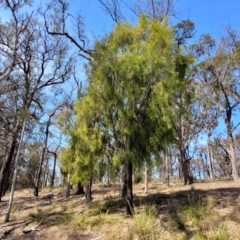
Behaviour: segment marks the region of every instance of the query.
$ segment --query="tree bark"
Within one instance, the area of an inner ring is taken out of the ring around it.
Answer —
[[[127,189],[126,182],[126,172],[124,168],[123,168],[121,172],[120,179],[120,188],[119,197],[122,198],[122,199],[126,197],[126,187]]]
[[[6,186],[6,184],[7,178],[6,180],[8,170],[10,167],[13,159],[16,143],[16,136],[12,136],[10,142],[9,146],[10,145],[8,153],[6,154],[2,163],[0,174],[0,201],[1,203],[1,198],[4,194],[4,186]]]
[[[232,113],[232,108],[230,107],[228,107],[226,111],[225,123],[227,128],[228,139],[228,152],[232,167],[232,175],[234,182],[239,183],[240,183],[240,180],[239,173],[236,161],[236,157],[234,149],[234,141],[232,133],[233,130],[232,129],[231,123]],[[226,99],[227,103],[229,103],[228,99]],[[226,104],[227,106],[229,105],[227,104]]]
[[[209,144],[210,140],[210,137],[208,132],[207,146],[208,156],[209,163],[209,167],[210,179],[213,179],[214,177],[213,166],[213,162],[211,149]]]
[[[86,195],[85,193],[86,202],[89,203],[92,199],[92,194],[91,190],[92,184],[92,176],[90,176],[86,185]]]
[[[182,146],[179,146],[180,153],[180,157],[181,173],[182,174],[184,181],[184,185],[190,184],[192,183],[192,179],[190,178],[189,169],[189,160],[187,160],[185,156],[185,152]]]
[[[17,176],[19,165],[18,167],[19,157],[20,153],[23,140],[24,130],[25,132],[26,119],[23,124],[22,129],[20,141],[18,148],[18,149],[15,162],[14,167],[15,165],[15,170],[14,177],[12,185],[11,193],[9,201],[9,203],[6,215],[5,216],[4,222],[8,222],[9,220],[11,210],[13,199],[15,188],[17,180]]]
[[[66,195],[65,193],[66,198],[70,196],[70,174],[68,170],[66,185]]]
[[[132,183],[132,172],[133,166],[131,161],[128,161],[126,168],[126,214],[129,215],[133,215],[133,210],[134,212],[133,205],[133,193],[132,188],[133,190]]]
[[[231,161],[232,169],[232,174],[234,182],[239,183],[240,183],[239,171],[238,170],[236,162],[236,157],[234,149],[234,141],[231,133],[230,136],[228,138],[229,152],[229,156]]]
[[[169,185],[169,164],[167,152],[165,152],[165,183],[168,187]]]
[[[145,184],[145,188],[144,193],[147,194],[148,192],[148,172],[147,161],[145,164],[145,169],[144,173],[145,181],[144,180]]]
[[[58,154],[54,153],[54,162],[52,175],[51,180],[50,186],[53,187],[54,187],[55,176],[56,166],[57,159],[57,155]]]
[[[84,190],[82,185],[79,181],[77,184],[77,189],[75,194],[78,195],[84,194]]]

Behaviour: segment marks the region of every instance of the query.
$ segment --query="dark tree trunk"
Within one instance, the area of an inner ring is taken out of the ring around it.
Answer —
[[[5,193],[5,188],[7,184],[7,174],[11,166],[13,159],[15,149],[16,145],[16,139],[17,138],[13,137],[11,143],[10,142],[10,147],[8,153],[6,154],[2,163],[0,174],[0,201],[1,203],[1,198]]]
[[[79,181],[77,184],[77,189],[75,194],[78,195],[84,194],[84,190],[82,185]]]
[[[4,183],[3,190],[3,196],[4,196],[9,188],[13,177],[14,171],[14,160],[16,157],[16,151],[14,151],[13,159],[12,159],[10,167],[7,170],[7,171]]]
[[[55,176],[56,170],[57,157],[57,153],[55,152],[49,152],[54,155],[54,159],[53,170],[51,180],[50,186],[53,187],[54,187]]]
[[[189,161],[185,160],[182,162],[182,166],[184,181],[184,185],[191,184],[192,184],[192,178],[190,177],[189,170]]]
[[[91,190],[92,184],[92,175],[88,180],[87,184],[86,185],[86,195],[85,193],[86,202],[89,203],[92,199],[92,194]]]
[[[186,156],[185,151],[182,146],[179,146],[180,154],[180,162],[181,170],[181,174],[183,177],[184,181],[184,185],[191,184],[192,184],[192,178],[190,177],[189,168],[189,160],[187,160],[185,156]]]
[[[126,214],[129,215],[133,215],[133,193],[132,188],[133,190],[132,183],[132,167],[133,169],[132,162],[130,161],[128,161],[126,171]]]
[[[67,181],[66,184],[65,196],[66,198],[70,196],[70,185]]]

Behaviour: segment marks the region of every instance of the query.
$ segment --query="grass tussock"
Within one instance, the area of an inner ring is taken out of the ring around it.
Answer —
[[[149,239],[153,240],[155,239],[159,239],[159,235],[162,229],[158,223],[161,223],[157,221],[157,213],[156,206],[147,206],[146,208],[140,211],[140,212],[133,215],[133,222],[131,226],[129,228],[129,238],[132,239],[146,240]]]

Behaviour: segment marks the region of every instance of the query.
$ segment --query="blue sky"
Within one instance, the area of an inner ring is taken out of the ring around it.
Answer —
[[[231,25],[235,29],[240,29],[240,0],[175,0],[175,9],[177,13],[177,18],[180,20],[188,19],[192,20],[195,24],[196,32],[196,37],[203,33],[207,33],[216,37],[220,36],[224,31],[224,26]],[[108,16],[101,10],[103,9],[97,0],[69,0],[71,7],[72,14],[80,12],[83,15],[85,23],[87,36],[89,34],[91,38],[94,37],[102,36],[108,32],[114,25],[109,16]],[[0,19],[5,20],[7,15],[4,9],[0,9]],[[131,2],[133,0],[127,0],[127,2]],[[173,22],[178,21],[176,18]],[[38,0],[34,2],[41,2]],[[42,3],[45,1],[41,1]]]
[[[179,13],[179,16],[184,19],[188,18],[195,23],[196,33],[197,35],[207,33],[216,37],[223,33],[223,29],[228,25],[232,25],[234,29],[240,29],[240,0],[178,0],[176,7],[176,9]]]
[[[189,19],[195,23],[195,40],[197,40],[198,36],[204,33],[207,33],[217,38],[221,36],[224,32],[224,27],[231,25],[235,29],[240,30],[240,0],[175,0],[176,4],[175,9],[177,13],[177,18],[171,20],[176,23],[179,21],[186,19]],[[114,24],[110,17],[104,13],[102,6],[98,2],[98,0],[68,0],[71,6],[71,10],[73,15],[79,12],[82,14],[85,23],[86,35],[91,39],[107,34],[112,28]],[[0,9],[0,18],[3,22],[7,19],[7,15],[4,9]],[[81,79],[85,80],[84,72],[80,67],[78,73]],[[134,0],[125,0],[129,2]]]
[[[195,24],[196,30],[196,37],[203,33],[207,33],[216,37],[220,36],[224,31],[224,27],[228,25],[232,25],[234,29],[240,29],[240,0],[175,0],[176,4],[176,8],[177,16],[180,20],[188,19],[192,20]],[[96,36],[102,35],[110,30],[113,25],[113,23],[109,17],[103,12],[101,7],[98,3],[98,0],[81,0],[83,1],[72,0],[71,3],[75,11],[78,10],[82,13],[85,19],[85,23],[89,33]],[[179,20],[175,19],[174,22]]]

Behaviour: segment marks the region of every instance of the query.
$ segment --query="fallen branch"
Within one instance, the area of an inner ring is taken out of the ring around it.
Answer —
[[[102,235],[96,238],[90,240],[100,240],[105,234]]]
[[[25,234],[27,234],[33,231],[37,231],[40,230],[36,228],[41,224],[45,217],[43,218],[42,219],[37,226],[34,227],[30,229],[24,229],[23,232]]]

